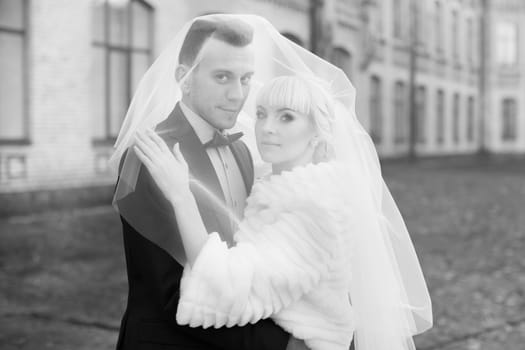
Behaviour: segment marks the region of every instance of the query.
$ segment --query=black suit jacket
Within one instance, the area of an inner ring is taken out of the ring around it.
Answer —
[[[137,218],[129,215],[125,218],[121,215],[129,288],[128,301],[121,325],[117,349],[216,349],[239,350],[285,350],[290,336],[270,319],[260,321],[256,324],[239,327],[212,329],[194,328],[178,325],[175,320],[178,304],[180,283],[183,267],[167,252],[138,232],[142,229],[154,227],[159,231],[163,247],[168,247],[167,251],[175,251],[175,247],[182,247],[178,230],[172,208],[156,186],[145,168],[141,166],[135,191],[118,204],[123,207],[132,203],[141,203]],[[225,199],[219,181],[207,154],[197,136],[178,105],[165,121],[158,125],[156,129],[170,148],[179,141],[181,151],[187,161],[192,175],[205,185],[221,199]],[[198,188],[191,188],[208,231],[224,232],[229,229],[229,221],[203,195]],[[248,194],[253,183],[253,164],[248,150],[244,143],[238,141],[231,145],[231,149],[241,170]]]

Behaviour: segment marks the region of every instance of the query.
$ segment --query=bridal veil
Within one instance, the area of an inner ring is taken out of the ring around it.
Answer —
[[[346,75],[340,69],[282,36],[266,19],[253,15],[228,15],[220,14],[195,18],[184,26],[147,71],[140,82],[130,105],[115,146],[115,150],[110,161],[114,168],[120,167],[119,179],[114,198],[114,205],[123,217],[138,231],[172,255],[179,263],[184,264],[185,260],[182,247],[178,245],[181,240],[167,240],[156,234],[155,222],[141,219],[141,202],[123,207],[118,204],[134,191],[140,166],[140,162],[133,152],[127,150],[133,143],[135,132],[147,129],[152,129],[169,115],[181,97],[181,82],[174,79],[182,44],[191,25],[196,21],[221,21],[242,20],[254,29],[253,45],[256,59],[250,94],[239,116],[239,124],[250,142],[250,124],[255,115],[255,97],[259,88],[274,77],[285,75],[297,75],[316,83],[334,102],[334,115],[331,124],[331,141],[337,161],[344,162],[352,173],[344,193],[350,194],[355,204],[355,211],[347,213],[356,219],[358,224],[348,229],[355,247],[350,247],[353,256],[349,260],[348,272],[351,276],[351,282],[348,288],[349,298],[357,316],[354,338],[357,350],[392,350],[415,349],[412,336],[432,327],[432,312],[430,298],[415,250],[402,217],[382,177],[379,160],[373,142],[357,118],[355,112],[355,99],[356,91]],[[205,43],[187,77],[207,50]]]

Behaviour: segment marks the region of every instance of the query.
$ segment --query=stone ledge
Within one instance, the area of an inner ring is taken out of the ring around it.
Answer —
[[[73,208],[89,207],[101,205],[111,205],[114,187],[114,185],[106,185],[104,186],[98,186],[49,190],[45,190],[11,193],[0,193],[0,217],[4,217],[16,215],[25,215],[60,209]]]

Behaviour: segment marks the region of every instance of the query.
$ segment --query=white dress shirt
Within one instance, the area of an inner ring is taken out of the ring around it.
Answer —
[[[207,154],[213,166],[219,180],[220,185],[223,192],[227,207],[231,210],[238,219],[242,218],[245,206],[247,194],[243,178],[239,167],[232,152],[228,146],[222,146],[218,147],[210,147],[206,148]],[[202,144],[205,144],[213,139],[214,133],[217,131],[222,132],[215,128],[193,111],[181,101],[180,105],[183,112]],[[236,229],[236,225],[232,220],[233,233]]]

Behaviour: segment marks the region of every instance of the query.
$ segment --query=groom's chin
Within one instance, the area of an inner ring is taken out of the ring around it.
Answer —
[[[238,114],[233,114],[221,113],[220,117],[217,118],[214,127],[215,127],[220,130],[225,130],[233,128],[237,122]]]

